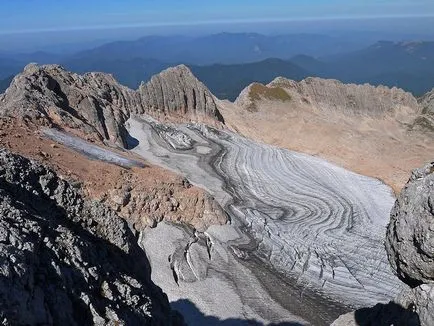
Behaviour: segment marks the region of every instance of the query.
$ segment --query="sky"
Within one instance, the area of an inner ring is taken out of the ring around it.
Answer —
[[[40,0],[0,0],[0,34],[54,31],[97,29],[124,27],[183,25],[248,22],[283,21],[315,19],[370,18],[387,17],[405,17],[434,16],[434,0],[281,0],[219,0],[213,1],[193,0]]]

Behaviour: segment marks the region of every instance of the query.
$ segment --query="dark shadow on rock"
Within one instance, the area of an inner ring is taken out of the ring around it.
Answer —
[[[122,132],[123,139],[125,144],[125,148],[128,150],[131,150],[135,148],[139,145],[139,143],[138,139],[134,138],[124,127],[124,130]]]
[[[20,235],[24,241],[30,242],[40,232],[45,241],[58,245],[62,234],[66,229],[75,237],[70,244],[65,242],[65,246],[73,245],[75,249],[80,255],[78,259],[67,256],[72,252],[65,249],[46,246],[38,243],[37,257],[31,257],[19,263],[30,264],[29,271],[35,275],[45,275],[42,279],[31,277],[33,287],[43,293],[32,302],[35,306],[43,306],[50,314],[54,324],[64,324],[66,318],[71,317],[77,324],[84,325],[93,324],[93,318],[89,306],[82,298],[83,293],[88,295],[93,309],[103,317],[107,306],[111,305],[112,310],[123,320],[130,324],[146,324],[149,320],[148,316],[138,312],[134,306],[127,304],[126,300],[116,293],[111,303],[101,292],[101,285],[104,280],[109,284],[119,284],[125,288],[132,289],[131,293],[144,302],[143,291],[152,298],[161,302],[153,301],[157,304],[149,310],[156,319],[163,316],[160,305],[164,306],[165,295],[151,280],[151,275],[150,265],[146,256],[136,242],[130,230],[126,228],[124,238],[129,244],[129,252],[125,252],[109,241],[97,235],[86,228],[86,223],[97,223],[91,218],[81,218],[73,216],[62,207],[52,198],[43,193],[38,182],[39,174],[35,173],[29,176],[27,180],[40,192],[38,195],[20,185],[7,182],[0,177],[0,195],[14,199],[9,203],[12,210],[16,209],[22,213],[21,220],[12,219],[2,215],[2,219],[11,224],[11,229],[20,223],[26,221],[34,227],[29,234]],[[0,279],[0,297],[3,290],[10,287],[11,282],[16,282],[16,293],[25,295],[27,290],[31,295],[31,290],[21,286],[16,280],[6,278],[6,283]],[[97,279],[90,277],[86,278],[83,272],[79,267],[82,261],[99,273]],[[142,287],[136,290],[123,280],[130,277],[140,283]],[[16,312],[2,310],[3,314],[14,319]],[[68,316],[61,308],[61,304],[65,304],[65,310],[71,309]],[[52,179],[52,187],[57,187],[58,179]]]
[[[412,307],[407,309],[393,302],[389,302],[388,304],[378,304],[373,307],[369,308],[363,308],[355,311],[355,318],[357,325],[362,326],[388,326],[392,325],[397,326],[420,326],[420,322],[419,317],[417,313],[413,311]]]
[[[216,317],[212,316],[208,316],[202,313],[195,304],[188,300],[184,299],[179,300],[171,303],[171,307],[178,312],[183,315],[186,325],[191,326],[201,325],[214,326],[265,326],[264,324],[254,320],[240,319],[228,319],[222,320]],[[302,326],[303,324],[296,322],[283,322],[281,323],[276,323],[270,324],[267,326]]]

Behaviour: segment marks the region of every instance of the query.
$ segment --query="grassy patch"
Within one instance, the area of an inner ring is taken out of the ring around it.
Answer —
[[[255,105],[256,101],[258,101],[262,99],[273,100],[284,102],[290,101],[291,97],[283,88],[279,87],[268,87],[258,83],[256,83],[251,86],[249,96],[253,106],[248,109],[256,111],[257,109]]]

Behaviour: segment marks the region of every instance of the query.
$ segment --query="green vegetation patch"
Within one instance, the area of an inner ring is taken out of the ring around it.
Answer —
[[[249,96],[252,104],[249,110],[256,111],[257,109],[255,103],[260,100],[263,99],[271,100],[275,100],[283,102],[287,102],[291,100],[291,96],[281,87],[268,87],[259,83],[255,83],[251,86]]]
[[[283,88],[279,87],[268,87],[264,85],[258,83],[254,83],[256,84],[253,84],[250,90],[250,97],[253,101],[263,99],[286,101],[290,101],[291,97]]]

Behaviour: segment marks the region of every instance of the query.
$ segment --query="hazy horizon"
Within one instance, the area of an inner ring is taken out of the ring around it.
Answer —
[[[430,28],[434,23],[434,17],[389,17],[385,18],[331,19],[332,18],[316,19],[276,20],[272,21],[211,23],[196,23],[176,25],[135,26],[111,28],[107,27],[101,28],[87,28],[66,30],[13,32],[9,33],[3,30],[0,34],[0,52],[31,52],[42,51],[62,53],[73,52],[89,48],[113,41],[134,40],[148,35],[171,36],[200,36],[221,33],[258,33],[267,35],[290,34],[320,34],[333,36],[346,35],[354,35],[354,37],[370,37],[374,40],[389,40],[393,41],[412,40],[434,40],[434,31]]]

